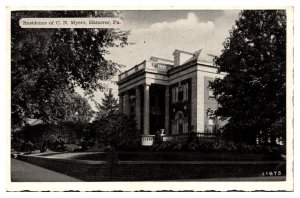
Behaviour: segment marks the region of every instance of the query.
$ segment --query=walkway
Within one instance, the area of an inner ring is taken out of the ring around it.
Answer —
[[[76,182],[81,181],[77,179],[66,175],[43,168],[18,160],[14,159],[11,159],[11,181],[14,182]]]

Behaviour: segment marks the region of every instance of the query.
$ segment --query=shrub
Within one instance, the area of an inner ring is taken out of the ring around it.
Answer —
[[[108,147],[114,147],[119,150],[133,150],[137,148],[140,144],[140,132],[136,129],[136,125],[135,120],[131,117],[127,116],[123,114],[111,114],[102,117],[93,123],[93,126],[97,144],[103,144]]]
[[[13,143],[14,147],[21,151],[25,151],[30,147],[26,144],[31,141],[32,145],[31,148],[34,150],[38,149],[42,152],[45,152],[48,148],[52,150],[65,150],[65,144],[73,144],[85,149],[91,146],[90,142],[92,138],[90,131],[90,126],[88,123],[74,122],[63,122],[56,125],[52,124],[43,124],[32,126],[28,126],[24,127],[21,131],[14,134]]]
[[[200,143],[199,138],[198,138],[196,133],[195,132],[191,132],[191,134],[190,132],[187,140],[186,143],[186,148],[190,151],[194,151],[198,150],[199,145]]]
[[[65,144],[64,146],[64,150],[70,152],[76,151],[80,151],[81,149],[81,147],[75,144]]]

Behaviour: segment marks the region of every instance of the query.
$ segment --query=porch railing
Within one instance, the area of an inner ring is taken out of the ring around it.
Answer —
[[[168,64],[158,63],[150,61],[143,61],[143,62],[122,73],[119,76],[119,80],[121,80],[137,72],[138,71],[146,69],[150,69],[158,71],[166,71],[172,68],[173,66]]]
[[[161,137],[163,142],[174,141],[178,141],[182,140],[184,141],[188,139],[189,135],[188,133],[186,134],[179,134],[169,135],[165,135]],[[142,145],[145,146],[152,146],[154,143],[155,135],[142,135]],[[201,140],[213,140],[217,137],[216,134],[210,133],[196,133],[198,138],[199,138],[201,142]]]
[[[152,135],[142,135],[142,145],[145,146],[152,146],[154,142],[154,137],[156,136]]]
[[[197,137],[200,138],[215,138],[216,136],[216,134],[212,133],[197,133]]]
[[[179,134],[167,135],[163,137],[163,141],[167,141],[180,140],[186,140],[188,138],[189,134],[187,133],[185,134]],[[217,137],[216,134],[212,133],[196,133],[197,137],[200,139],[213,139]]]

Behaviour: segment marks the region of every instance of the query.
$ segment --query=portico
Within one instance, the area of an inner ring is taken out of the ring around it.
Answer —
[[[168,90],[166,86],[155,84],[143,84],[135,87],[119,94],[120,110],[123,113],[134,118],[136,122],[136,128],[141,131],[144,136],[153,135],[157,130],[161,129],[165,129],[169,128],[168,123],[169,125],[168,118],[168,109],[165,104],[168,103],[168,96],[165,95],[168,94]]]
[[[160,129],[169,129],[169,122],[164,122],[168,120],[168,109],[165,104],[168,104],[169,96],[168,98],[167,74],[167,70],[173,66],[169,64],[157,63],[150,61],[145,61],[138,65],[137,65],[130,70],[124,73],[119,76],[119,95],[120,111],[125,114],[129,116],[133,116],[136,121],[136,125],[137,129],[141,131],[143,137],[150,137],[154,136],[155,132]]]

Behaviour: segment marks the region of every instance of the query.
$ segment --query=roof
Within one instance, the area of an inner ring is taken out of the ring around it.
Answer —
[[[197,59],[198,60],[204,61],[207,62],[213,62],[213,58],[217,56],[215,55],[214,55],[210,53],[209,53],[205,50],[204,49],[200,49],[198,50],[191,54],[193,54],[193,57],[192,57],[183,63],[184,64],[192,61]]]
[[[194,53],[189,52],[181,50],[175,49],[172,55],[176,54],[177,53],[184,53],[190,55],[194,55]]]
[[[150,61],[158,61],[159,60],[172,63],[173,65],[174,62],[175,61],[166,59],[153,56],[151,56],[150,59]]]

